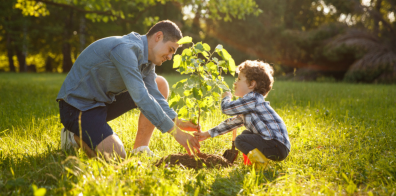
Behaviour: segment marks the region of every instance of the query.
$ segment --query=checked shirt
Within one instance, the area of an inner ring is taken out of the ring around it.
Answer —
[[[274,110],[270,105],[268,101],[265,101],[263,95],[254,91],[249,93],[235,101],[231,101],[231,97],[228,96],[222,99],[221,108],[223,113],[232,116],[236,116],[226,120],[222,122],[217,126],[209,130],[209,134],[213,137],[224,134],[244,125],[247,129],[255,134],[260,135],[263,139],[268,140],[274,139],[282,143],[290,150],[291,146],[285,124],[281,118]]]

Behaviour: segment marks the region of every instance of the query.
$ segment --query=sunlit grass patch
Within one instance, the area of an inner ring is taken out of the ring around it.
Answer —
[[[259,172],[243,165],[241,156],[236,160],[237,166],[229,168],[192,170],[179,167],[155,167],[154,165],[160,157],[186,151],[169,135],[155,131],[151,140],[150,147],[158,157],[133,156],[129,153],[132,149],[136,133],[139,111],[134,109],[109,123],[124,143],[129,157],[123,162],[107,162],[97,159],[89,159],[80,151],[61,152],[60,147],[60,123],[57,104],[55,98],[66,75],[60,74],[1,74],[0,75],[0,193],[6,195],[33,195],[32,183],[47,190],[47,195],[125,195],[145,195],[151,193],[155,195],[239,195],[345,195],[349,194],[366,195],[391,195],[396,193],[395,179],[396,175],[396,137],[394,133],[396,129],[396,86],[333,83],[275,82],[273,89],[266,99],[284,120],[287,126],[292,147],[289,157],[284,162],[274,163],[266,172]],[[222,155],[225,150],[231,148],[231,133],[201,142],[201,152]],[[207,130],[228,117],[218,111],[208,114],[202,125],[203,130]],[[166,76],[171,86],[183,76]],[[235,79],[226,78],[230,85]]]

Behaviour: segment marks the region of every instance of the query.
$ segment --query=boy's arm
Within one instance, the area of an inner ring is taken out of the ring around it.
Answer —
[[[231,116],[236,115],[250,113],[254,111],[256,102],[255,94],[252,91],[241,98],[237,99],[239,100],[231,101],[231,96],[227,96],[223,98],[221,104],[221,108],[223,113]]]
[[[210,134],[212,138],[213,137],[227,133],[233,130],[242,126],[243,124],[243,119],[239,114],[238,116],[231,118],[228,119],[222,122],[217,126],[207,131]]]

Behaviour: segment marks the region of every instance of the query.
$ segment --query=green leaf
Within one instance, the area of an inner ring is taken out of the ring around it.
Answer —
[[[109,18],[110,17],[107,16],[103,17],[102,21],[103,19],[103,22],[107,23],[109,19]]]
[[[169,103],[169,107],[173,107],[180,101],[180,97],[181,98],[179,94],[175,94],[173,93],[175,92],[172,92],[171,99],[170,97]],[[174,96],[172,96],[173,94],[174,94]]]
[[[235,62],[231,57],[228,62],[228,68],[230,72],[230,73],[233,77],[235,75],[236,67]]]
[[[174,61],[173,65],[173,68],[178,68],[180,65],[182,60],[181,55],[178,54],[173,57],[173,63]]]
[[[231,58],[232,58],[230,54],[224,49],[221,50],[222,56],[224,59],[224,60],[228,60],[227,61]]]
[[[214,57],[212,59],[217,65],[218,63],[218,58]]]
[[[183,118],[187,117],[188,115],[188,110],[186,106],[184,106],[179,110],[178,115],[178,117]]]
[[[197,43],[194,47],[196,53],[202,53],[204,51],[204,47],[201,43],[200,41],[199,43]]]
[[[195,87],[192,89],[192,90],[194,98],[198,99],[198,100],[202,98],[202,91],[199,89]]]
[[[208,44],[204,43],[203,42],[203,47],[205,51],[210,52],[211,48]]]
[[[37,196],[44,196],[46,193],[46,189],[44,188],[39,188],[34,184],[32,184],[33,193],[35,193],[32,195]]]
[[[182,79],[184,80],[181,80],[172,86],[172,88],[177,89],[183,86],[186,81],[187,83],[187,79]]]
[[[195,104],[190,98],[187,98],[186,101],[186,106],[189,108],[193,108]]]
[[[212,88],[212,86],[208,85],[203,85],[205,86],[205,90],[208,91],[210,91]]]
[[[188,96],[192,94],[191,90],[186,90],[183,92],[184,96]]]
[[[194,66],[195,67],[199,67],[199,61],[198,63],[197,59],[192,59],[191,62]]]
[[[223,68],[227,68],[227,66],[226,61],[222,60],[220,62],[219,60],[218,66]]]
[[[230,90],[227,84],[222,83],[218,85],[221,89],[226,90]]]
[[[210,73],[217,72],[217,68],[216,64],[212,63],[214,62],[210,62],[206,64],[206,67],[208,67],[208,70]]]
[[[202,53],[205,58],[208,59],[210,55],[209,56],[208,52],[204,51]]]
[[[184,49],[182,53],[183,56],[192,56],[193,55],[191,49],[189,48],[185,49]],[[187,60],[187,58],[182,59],[185,60]]]
[[[220,43],[218,46],[217,44],[215,51],[219,53],[220,52],[223,50],[223,47]]]
[[[198,119],[196,117],[192,119],[192,123],[195,125],[197,125],[198,121]]]
[[[212,92],[212,94],[214,98],[215,101],[218,101],[220,97],[220,95],[216,92]]]
[[[177,43],[181,45],[183,44],[187,44],[192,42],[192,38],[188,36],[184,36],[186,37],[181,38]]]

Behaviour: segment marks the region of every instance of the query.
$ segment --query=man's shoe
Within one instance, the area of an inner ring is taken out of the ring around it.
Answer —
[[[72,148],[78,148],[78,144],[76,142],[74,138],[74,133],[71,132],[64,128],[62,128],[61,133],[61,149],[64,150],[68,150]]]
[[[269,164],[270,160],[265,157],[256,147],[255,149],[249,152],[248,155],[247,155],[252,164],[254,164],[255,168],[259,170],[264,170],[267,166]]]
[[[148,156],[155,156],[155,154],[150,150],[148,146],[141,146],[137,148],[132,150],[132,154],[143,153],[143,152],[147,153]]]

